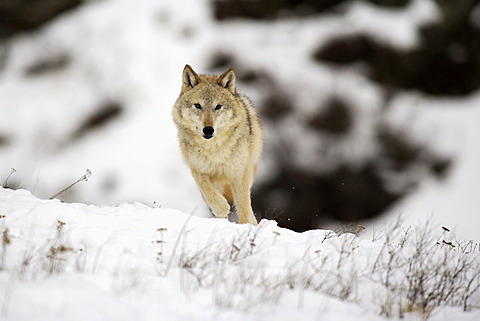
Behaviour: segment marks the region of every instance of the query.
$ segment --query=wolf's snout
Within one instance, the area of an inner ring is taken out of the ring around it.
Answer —
[[[214,132],[214,128],[210,126],[207,126],[203,128],[203,132],[204,136],[203,137],[207,139],[209,139],[213,137]]]

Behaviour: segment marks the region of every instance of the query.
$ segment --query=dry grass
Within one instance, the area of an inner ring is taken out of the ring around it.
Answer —
[[[298,291],[298,306],[302,307],[304,294],[307,290],[330,296],[342,301],[359,304],[385,317],[403,317],[409,313],[416,313],[426,320],[438,309],[446,306],[459,307],[466,311],[479,308],[480,284],[479,243],[463,242],[453,239],[448,228],[443,227],[437,235],[428,226],[420,229],[404,228],[399,221],[372,242],[360,241],[357,235],[364,227],[343,233],[324,231],[324,237],[305,248],[304,252],[281,257],[284,265],[271,269],[271,251],[284,246],[281,232],[265,232],[266,223],[248,229],[239,229],[237,233],[213,235],[202,245],[189,241],[188,218],[179,232],[173,232],[162,227],[153,230],[152,251],[152,270],[157,272],[158,281],[169,276],[169,269],[178,271],[180,286],[187,296],[198,289],[211,291],[213,305],[219,308],[246,311],[279,304],[283,295],[289,291]],[[10,279],[32,282],[40,278],[54,277],[67,272],[94,273],[106,273],[97,264],[103,252],[103,245],[87,250],[85,245],[71,244],[68,237],[71,229],[66,223],[59,220],[52,227],[52,236],[42,244],[37,245],[32,242],[25,248],[21,257],[11,262],[10,248],[14,242],[7,227],[3,227],[0,257],[0,273],[10,273]],[[115,278],[119,280],[119,289],[131,289],[139,286],[143,273],[132,264],[127,271],[115,274]],[[364,293],[371,291],[372,302],[366,304],[359,299]],[[5,298],[1,306],[9,306]],[[13,281],[5,291],[13,287]],[[165,240],[176,240],[170,244]]]

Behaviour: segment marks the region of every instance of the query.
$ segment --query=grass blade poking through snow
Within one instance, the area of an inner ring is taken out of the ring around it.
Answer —
[[[92,175],[91,171],[88,169],[87,169],[84,175],[75,182],[63,189],[49,198],[50,199],[54,199],[56,198],[71,188],[78,183],[82,181],[88,181],[88,177],[89,179]]]
[[[164,276],[166,277],[173,262],[173,260],[175,256],[177,247],[178,247],[180,240],[184,234],[186,227],[189,221],[194,215],[195,211],[196,213],[197,208],[195,208],[187,218],[184,223],[178,235],[170,258],[167,265]]]
[[[7,188],[8,186],[8,181],[12,175],[13,174],[17,171],[16,170],[15,168],[11,168],[11,172],[10,173],[7,177],[3,184],[2,185],[3,188]]]

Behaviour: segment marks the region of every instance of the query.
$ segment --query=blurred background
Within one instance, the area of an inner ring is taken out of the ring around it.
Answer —
[[[123,202],[141,202],[153,207],[171,207],[208,216],[208,211],[180,155],[170,111],[180,91],[182,69],[188,62],[198,73],[220,73],[233,66],[237,75],[237,87],[254,101],[263,121],[265,146],[258,179],[253,190],[253,205],[257,217],[274,219],[282,226],[298,231],[362,224],[372,231],[382,222],[400,216],[412,223],[430,220],[454,230],[463,238],[477,239],[480,223],[480,3],[473,0],[277,0],[144,0],[140,1],[2,0],[0,4],[0,183],[9,188],[23,188],[42,198],[47,198],[80,178],[88,168],[93,173],[87,182],[81,182],[60,197],[64,201],[111,206]]]

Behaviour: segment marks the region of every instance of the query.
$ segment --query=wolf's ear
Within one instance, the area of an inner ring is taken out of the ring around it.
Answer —
[[[235,81],[236,77],[233,68],[230,68],[218,78],[218,84],[223,87],[227,89],[233,94],[235,94]]]
[[[187,64],[184,68],[183,72],[182,81],[182,93],[196,86],[200,81],[200,79],[198,75],[192,68],[192,67]]]

